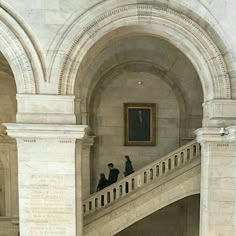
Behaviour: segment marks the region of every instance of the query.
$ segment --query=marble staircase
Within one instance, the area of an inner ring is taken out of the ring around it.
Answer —
[[[200,193],[200,158],[201,148],[199,144],[194,140],[139,170],[103,190],[92,195],[83,201],[84,217],[84,235],[89,235],[94,236],[101,235],[103,236],[114,235],[130,225],[145,217],[166,206],[185,197]]]

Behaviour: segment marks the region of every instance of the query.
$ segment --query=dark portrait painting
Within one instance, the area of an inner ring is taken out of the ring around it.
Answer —
[[[136,103],[125,103],[124,106],[124,110],[125,132],[125,145],[134,146],[151,146],[155,145],[156,141],[156,104],[148,103],[144,103],[140,104]]]

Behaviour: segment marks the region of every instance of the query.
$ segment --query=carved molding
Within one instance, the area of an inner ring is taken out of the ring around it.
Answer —
[[[236,141],[236,126],[230,126],[224,129],[228,132],[224,135],[220,135],[220,128],[201,128],[195,131],[194,133],[196,134],[197,138],[196,137],[197,141],[198,142],[202,144],[205,143],[213,142],[217,143],[217,146],[228,146],[227,144],[231,142],[235,143]]]
[[[18,139],[23,139],[25,143],[26,142],[33,142],[37,139],[54,139],[59,140],[60,143],[68,143],[77,139],[81,139],[84,137],[87,126],[83,125],[70,125],[48,124],[30,124],[10,123],[6,123],[8,124],[4,124],[7,128],[7,132],[9,136]]]
[[[16,83],[17,91],[18,93],[31,94],[39,93],[40,86],[44,81],[46,76],[46,72],[45,59],[41,49],[36,39],[24,21],[12,7],[2,0],[0,3],[0,13],[1,17],[0,22],[0,50],[4,56],[7,60],[13,72]]]
[[[10,66],[13,71],[14,77],[16,81],[16,84],[18,93],[35,93],[35,86],[33,70],[30,62],[28,56],[25,51],[16,35],[1,21],[0,22],[0,32],[2,40],[1,41],[0,45],[0,49],[3,53],[3,54],[7,59]]]
[[[230,81],[224,59],[220,51],[214,42],[206,32],[201,27],[188,17],[182,14],[176,12],[167,7],[159,7],[158,5],[142,4],[131,4],[111,10],[93,20],[82,28],[73,43],[65,57],[64,60],[60,75],[59,88],[59,94],[73,94],[75,78],[81,62],[87,51],[95,41],[105,35],[104,30],[107,33],[114,30],[114,25],[117,27],[139,24],[146,24],[148,27],[158,25],[166,25],[166,30],[170,29],[174,31],[191,42],[193,47],[197,48],[203,58],[209,72],[210,78],[203,78],[210,81],[211,81],[213,88],[211,99],[218,98],[230,99],[231,97]],[[79,25],[81,19],[77,19],[74,25]],[[195,54],[195,59],[197,64],[198,59]],[[187,50],[185,53],[188,54]]]

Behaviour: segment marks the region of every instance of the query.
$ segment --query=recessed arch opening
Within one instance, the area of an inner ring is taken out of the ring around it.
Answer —
[[[93,95],[93,91],[98,89],[98,85],[95,81],[100,80],[112,70],[119,67],[119,65],[107,68],[96,68],[95,60],[102,52],[119,41],[126,40],[133,37],[147,37],[165,41],[182,53],[196,73],[202,91],[200,92],[202,100],[198,98],[199,104],[216,99],[232,99],[230,79],[230,74],[227,69],[232,65],[221,52],[228,55],[227,48],[222,39],[219,44],[220,37],[215,37],[202,27],[202,22],[196,23],[192,18],[178,12],[173,9],[168,7],[164,9],[158,5],[146,4],[131,4],[127,6],[121,6],[119,5],[111,10],[102,10],[100,15],[95,14],[94,19],[87,23],[79,18],[74,21],[66,38],[60,45],[67,52],[60,73],[60,78],[58,86],[58,93],[64,95],[76,95],[76,111],[78,124],[89,124],[90,109],[90,105]],[[125,63],[129,64],[135,61],[135,58],[122,63],[118,60],[120,64]],[[185,103],[189,101],[185,94],[182,92]],[[143,60],[144,64],[146,63],[155,64],[153,61]],[[157,63],[155,66],[162,71],[161,65]],[[72,39],[73,44],[67,43]],[[136,59],[136,62],[140,63],[140,59]],[[191,88],[192,93],[197,90]],[[195,13],[193,19],[197,19]],[[202,124],[197,122],[200,128]],[[189,134],[192,134],[192,130],[189,130]],[[80,22],[83,27],[79,26]],[[207,114],[202,114],[203,117]]]

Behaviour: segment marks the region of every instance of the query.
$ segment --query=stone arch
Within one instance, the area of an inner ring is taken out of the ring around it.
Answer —
[[[17,93],[32,94],[39,93],[40,88],[40,84],[44,81],[44,75],[42,63],[43,63],[36,49],[33,41],[27,30],[17,18],[15,13],[12,13],[12,9],[9,9],[6,3],[1,3],[0,14],[1,14],[0,21],[0,50],[8,62],[14,75],[15,80],[17,89]]]
[[[104,46],[117,37],[122,37],[133,34],[146,34],[155,36],[167,40],[185,54],[190,60],[199,74],[204,92],[204,101],[215,99],[230,99],[232,98],[229,74],[227,67],[232,67],[230,54],[226,43],[219,41],[220,49],[214,40],[218,41],[221,37],[214,31],[214,38],[199,25],[188,16],[171,9],[171,4],[167,5],[163,4],[155,4],[135,3],[127,5],[123,4],[118,6],[114,3],[112,10],[106,10],[112,7],[99,4],[88,12],[90,16],[96,16],[91,21],[86,23],[85,19],[86,15],[76,19],[68,31],[64,41],[61,44],[61,48],[64,48],[67,52],[63,61],[63,65],[59,76],[58,93],[70,95],[74,93],[74,85],[77,73],[79,70],[83,60],[87,53],[93,45],[101,39]],[[119,30],[108,38],[105,36],[116,30]],[[223,54],[229,58],[226,66],[226,60]],[[55,65],[59,65],[57,60],[55,57]],[[68,48],[66,50],[66,45],[73,45]],[[199,16],[199,22],[204,20]],[[195,18],[197,14],[193,13]],[[74,38],[72,35],[76,35]]]
[[[82,92],[80,98],[80,108],[81,114],[89,114],[89,110],[92,104],[100,102],[96,98],[96,102],[93,95],[94,95],[93,91],[99,91],[99,82],[104,78],[112,77],[116,75],[121,73],[124,69],[130,72],[137,72],[139,71],[149,73],[155,76],[158,76],[161,80],[165,81],[172,90],[175,95],[179,105],[180,113],[180,120],[182,123],[186,121],[187,117],[187,113],[186,102],[180,87],[175,81],[176,81],[175,75],[168,73],[168,74],[163,70],[153,63],[149,62],[141,61],[131,61],[111,68],[107,71],[101,75],[97,75],[93,76],[97,79],[94,79],[93,83],[90,88]],[[86,119],[81,119],[83,123]],[[184,124],[179,124],[182,126]],[[89,116],[91,119],[90,115]]]

